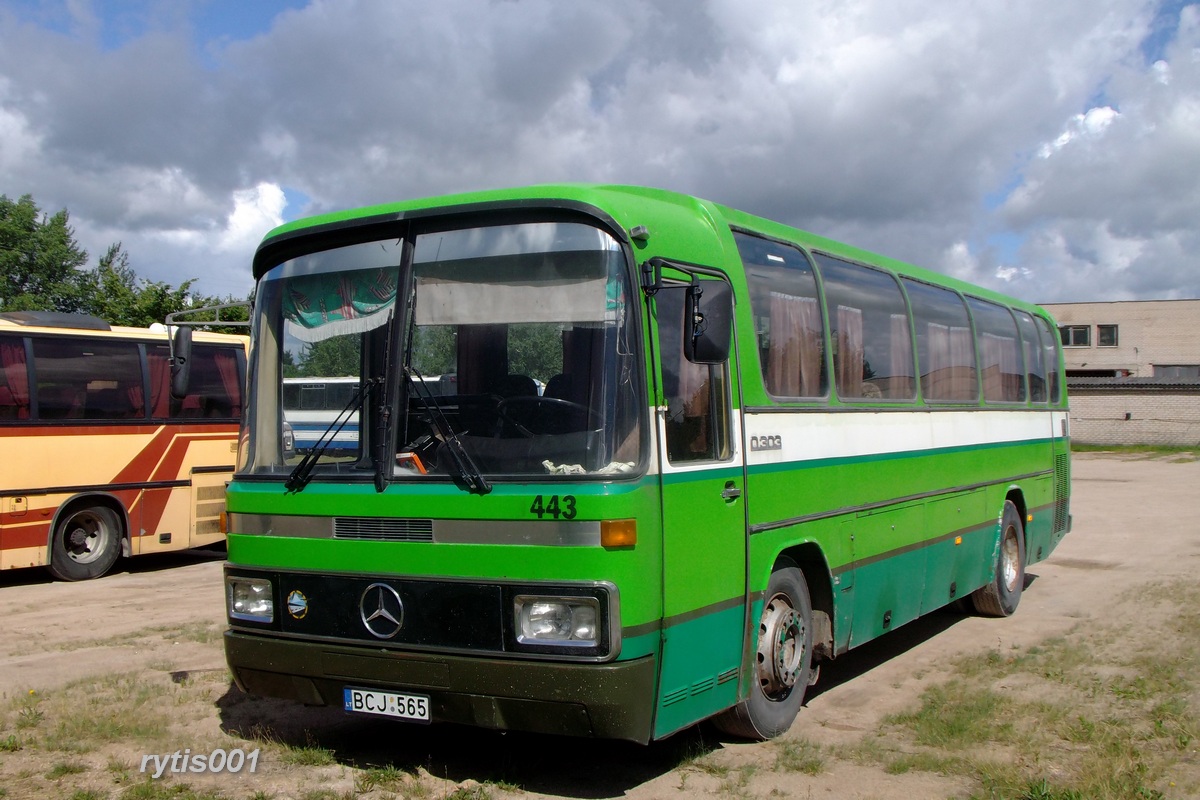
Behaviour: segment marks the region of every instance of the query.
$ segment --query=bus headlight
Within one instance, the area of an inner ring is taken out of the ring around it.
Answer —
[[[237,576],[226,576],[227,608],[229,618],[261,623],[269,623],[273,621],[273,595],[270,581],[266,579]]]
[[[597,647],[600,641],[599,621],[600,617],[599,601],[593,597],[578,597],[519,595],[514,598],[517,641],[521,644],[535,644],[570,647]]]

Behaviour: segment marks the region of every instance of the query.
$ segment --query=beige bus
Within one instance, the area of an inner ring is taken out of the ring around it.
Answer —
[[[225,485],[234,468],[244,394],[247,338],[233,335],[197,332],[191,355],[189,394],[173,397],[167,331],[112,326],[97,317],[49,312],[0,312],[0,569],[45,566],[60,580],[97,578],[110,570],[119,558],[221,543]]]

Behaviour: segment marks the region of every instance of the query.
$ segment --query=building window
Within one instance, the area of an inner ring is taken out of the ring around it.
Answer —
[[[1064,347],[1085,347],[1090,346],[1090,326],[1086,325],[1067,325],[1059,327],[1062,343]]]
[[[1154,365],[1154,369],[1153,377],[1158,378],[1176,379],[1185,378],[1200,378],[1200,365]]]
[[[1118,326],[1115,324],[1099,324],[1097,327],[1097,346],[1102,347],[1114,347],[1118,346]]]

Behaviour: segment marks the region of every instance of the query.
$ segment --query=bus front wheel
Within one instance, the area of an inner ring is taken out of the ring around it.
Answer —
[[[120,553],[121,545],[121,527],[117,514],[111,509],[102,505],[77,507],[63,517],[54,531],[49,569],[54,576],[62,580],[75,581],[100,577],[111,569]]]
[[[1000,544],[995,573],[993,580],[970,595],[971,602],[977,612],[986,616],[1006,617],[1014,613],[1020,600],[1024,582],[1025,551],[1023,526],[1019,512],[1011,501],[1006,500],[1002,514]]]
[[[803,574],[792,561],[784,559],[777,564],[770,578],[759,626],[753,672],[748,697],[714,719],[715,724],[725,732],[743,738],[757,740],[771,739],[782,734],[790,727],[800,708],[812,676],[813,629],[811,600]]]

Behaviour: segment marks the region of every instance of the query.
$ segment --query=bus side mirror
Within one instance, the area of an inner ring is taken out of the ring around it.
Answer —
[[[184,325],[176,328],[172,342],[171,371],[171,394],[179,400],[188,394],[190,367],[190,357],[192,342],[192,331],[191,327]]]
[[[720,364],[727,360],[730,352],[733,309],[732,286],[722,281],[696,281],[687,287],[687,298],[684,304],[683,337],[684,354],[688,361],[699,364]]]

